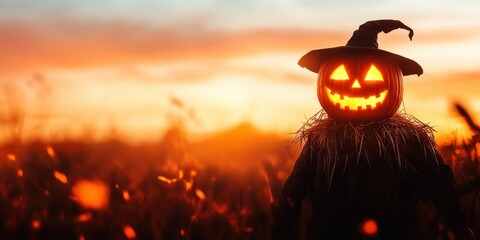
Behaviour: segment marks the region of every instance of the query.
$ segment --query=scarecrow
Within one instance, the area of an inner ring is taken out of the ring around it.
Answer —
[[[413,30],[398,20],[378,20],[364,23],[353,34],[346,46],[314,50],[300,58],[299,65],[318,74],[317,95],[323,110],[310,119],[299,131],[297,138],[305,144],[291,174],[284,184],[283,194],[274,228],[274,238],[294,239],[300,236],[306,239],[414,239],[418,229],[416,208],[420,201],[432,201],[442,216],[445,225],[460,237],[473,237],[455,193],[455,181],[451,168],[445,164],[436,149],[432,128],[408,114],[397,112],[402,102],[403,92],[402,76],[423,74],[422,67],[414,61],[399,55],[378,49],[377,34],[381,32],[387,33],[398,28],[408,30],[410,41],[413,36]]]

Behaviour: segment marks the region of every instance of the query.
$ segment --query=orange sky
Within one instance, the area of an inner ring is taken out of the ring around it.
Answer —
[[[463,6],[453,6],[447,1],[438,1],[435,8],[415,2],[381,4],[371,9],[354,5],[348,8],[349,1],[340,1],[337,5],[316,3],[305,0],[277,5],[267,0],[263,5],[249,1],[242,3],[233,1],[228,5],[207,1],[203,4],[188,6],[177,3],[154,3],[134,4],[127,1],[100,3],[98,7],[109,9],[108,14],[78,0],[64,5],[52,0],[43,5],[30,1],[7,1],[0,3],[0,83],[2,87],[0,112],[5,132],[26,138],[37,136],[48,138],[78,137],[101,138],[114,135],[140,141],[157,140],[167,126],[181,123],[193,134],[198,135],[230,127],[242,122],[251,122],[261,129],[286,134],[296,131],[305,120],[320,109],[316,96],[316,75],[297,65],[298,59],[309,50],[344,45],[358,25],[370,19],[383,18],[400,19],[415,30],[413,41],[408,41],[407,32],[401,30],[379,35],[380,48],[414,59],[423,66],[425,74],[420,77],[412,76],[404,78],[405,86],[404,106],[407,112],[436,127],[439,138],[463,129],[462,123],[452,111],[452,101],[461,101],[474,113],[480,113],[480,44],[480,19],[471,9],[479,6],[473,1]],[[338,16],[344,6],[346,12],[365,11],[344,19]]]

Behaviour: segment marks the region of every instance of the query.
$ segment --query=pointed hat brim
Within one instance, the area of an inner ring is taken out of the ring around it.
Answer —
[[[346,56],[354,54],[373,54],[381,56],[381,57],[397,63],[401,70],[403,75],[406,76],[416,74],[419,76],[423,73],[422,67],[415,61],[405,57],[383,50],[376,48],[367,47],[351,46],[342,46],[338,47],[313,50],[304,55],[299,61],[298,64],[303,67],[317,74],[322,64],[330,59],[341,56]]]

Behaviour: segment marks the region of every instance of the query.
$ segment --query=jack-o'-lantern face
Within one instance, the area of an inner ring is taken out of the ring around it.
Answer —
[[[373,56],[349,56],[342,59],[332,60],[323,64],[319,71],[317,92],[320,103],[326,112],[333,118],[346,121],[374,121],[384,119],[393,116],[398,109],[401,103],[403,95],[402,74],[400,69],[396,64],[388,62],[388,59],[383,59]]]

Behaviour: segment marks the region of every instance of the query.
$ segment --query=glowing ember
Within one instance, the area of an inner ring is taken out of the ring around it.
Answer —
[[[185,235],[185,230],[184,229],[180,229],[180,235],[183,236]]]
[[[213,209],[216,213],[221,214],[225,214],[228,210],[228,205],[222,203],[222,204],[213,203],[212,206]]]
[[[80,235],[79,240],[85,240],[85,237],[82,235]]]
[[[376,221],[372,219],[368,219],[363,222],[362,229],[363,234],[367,235],[368,236],[372,236],[377,234],[378,232],[378,227]]]
[[[194,170],[191,170],[190,174],[193,178],[194,177],[197,175],[197,172]]]
[[[80,214],[77,218],[77,221],[81,222],[85,222],[90,220],[92,218],[92,214],[90,213],[82,213],[84,214]]]
[[[52,147],[49,145],[46,147],[46,151],[49,156],[53,158],[56,156],[54,151]]]
[[[18,169],[17,171],[17,175],[20,177],[23,177],[24,173],[22,169]]]
[[[103,182],[82,180],[78,182],[73,186],[72,191],[73,196],[75,200],[79,202],[82,206],[86,208],[99,209],[104,209],[107,207],[109,199],[109,191],[107,186]]]
[[[6,156],[8,160],[12,161],[16,161],[16,156],[13,154],[7,154]]]
[[[195,192],[198,198],[202,200],[206,199],[206,195],[205,194],[202,190],[198,189],[196,189]]]
[[[124,190],[122,194],[124,199],[126,200],[124,201],[129,201],[130,200],[130,196],[128,191],[126,190]]]
[[[36,230],[40,229],[41,228],[41,224],[40,220],[36,219],[34,219],[31,224],[32,228]]]
[[[162,176],[158,176],[158,180],[169,183],[171,183],[171,180],[167,178]]]
[[[170,184],[175,182],[179,179],[173,178],[175,179],[170,179],[163,176],[159,176],[157,177],[158,179],[159,180]]]
[[[184,172],[181,170],[179,170],[179,174],[178,178],[181,179],[183,179],[184,175]]]
[[[136,234],[134,230],[130,225],[126,225],[125,227],[124,225],[123,231],[125,235],[128,239],[134,239],[136,236]]]
[[[240,215],[245,216],[250,214],[252,212],[247,208],[242,208],[240,211]]]
[[[58,180],[64,184],[67,184],[68,182],[68,180],[65,174],[62,173],[57,171],[54,171],[54,177]]]
[[[190,191],[192,188],[193,184],[193,180],[189,181],[185,181],[184,184],[185,182],[185,187],[187,191]]]

